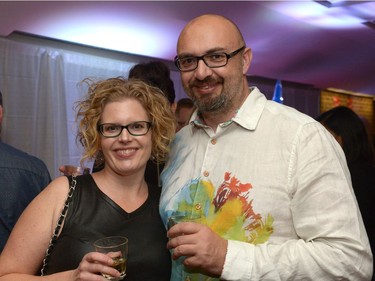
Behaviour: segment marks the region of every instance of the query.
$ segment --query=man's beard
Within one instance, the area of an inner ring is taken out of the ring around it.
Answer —
[[[219,82],[211,78],[208,78],[202,81],[195,81],[190,84],[189,87],[185,87],[185,90],[191,98],[198,109],[198,113],[206,113],[204,112],[213,113],[221,113],[225,112],[228,107],[231,103],[231,98],[230,93],[226,93],[225,88],[218,96],[212,97],[208,96],[204,96],[202,99],[198,99],[194,94],[192,90],[194,86],[198,87],[202,84],[208,83],[211,84],[220,84],[224,85],[223,79],[219,79]]]
[[[211,113],[218,112],[222,112],[228,104],[227,97],[224,93],[220,93],[220,95],[216,97],[208,97],[203,100],[198,100],[194,97],[192,98],[200,113],[207,112]]]

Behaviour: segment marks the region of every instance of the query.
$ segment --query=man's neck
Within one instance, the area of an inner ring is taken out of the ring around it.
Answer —
[[[224,113],[220,112],[210,113],[206,113],[201,116],[202,120],[204,123],[206,125],[210,127],[216,132],[218,126],[223,123],[230,121],[236,114],[237,110],[231,110],[230,112]]]
[[[243,104],[247,98],[249,94],[249,91],[247,87],[247,92],[241,96],[238,102],[231,108],[225,112],[221,111],[211,112],[205,112],[201,114],[201,118],[205,125],[209,126],[210,127],[216,132],[218,126],[223,123],[227,122],[233,119],[236,115],[238,111]]]

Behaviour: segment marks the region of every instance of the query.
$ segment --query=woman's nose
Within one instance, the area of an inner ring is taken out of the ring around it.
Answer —
[[[122,131],[118,137],[119,141],[128,141],[130,140],[132,136],[127,129],[128,128],[123,128],[123,130]]]

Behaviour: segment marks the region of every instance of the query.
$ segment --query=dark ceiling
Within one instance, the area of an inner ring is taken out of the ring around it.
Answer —
[[[0,36],[8,37],[14,30],[51,38],[151,57],[172,60],[175,55],[175,45],[179,32],[190,19],[204,13],[217,13],[231,18],[243,32],[247,45],[253,49],[253,60],[249,74],[274,79],[307,84],[320,88],[336,88],[356,92],[375,95],[375,2],[371,1],[322,1],[318,3],[314,1],[117,1],[95,1],[91,2],[79,1],[8,1],[0,1]]]

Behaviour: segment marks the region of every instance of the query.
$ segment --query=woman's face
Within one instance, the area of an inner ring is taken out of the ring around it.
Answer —
[[[139,136],[134,136],[130,134],[128,130],[124,128],[119,136],[111,138],[106,138],[101,135],[101,145],[106,165],[105,168],[113,170],[116,173],[122,175],[130,175],[136,173],[144,173],[147,161],[148,161],[151,155],[152,144],[151,133],[151,128],[145,135]],[[140,102],[133,98],[127,98],[120,101],[112,102],[108,103],[104,108],[102,114],[100,124],[111,123],[124,126],[137,121],[149,121],[148,115],[145,109]]]

